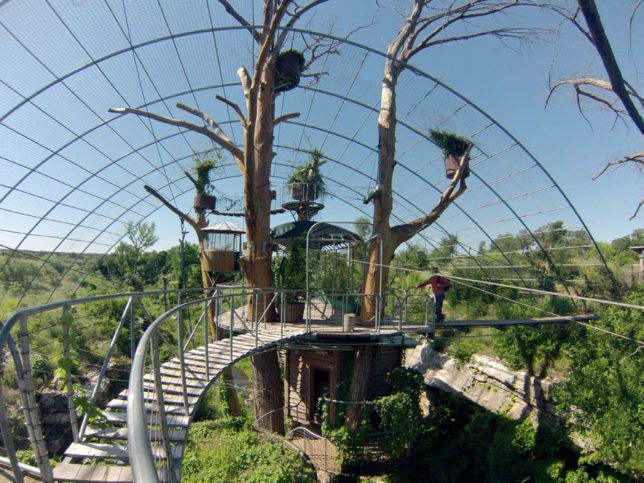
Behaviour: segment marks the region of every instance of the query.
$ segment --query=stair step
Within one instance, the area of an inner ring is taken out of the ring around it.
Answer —
[[[127,440],[127,427],[96,428],[88,427],[85,432],[85,438],[93,438],[111,440]],[[187,431],[180,429],[169,430],[170,441],[175,442],[183,442],[186,437]],[[160,430],[149,430],[152,440],[158,440],[161,434]]]
[[[127,425],[127,417],[126,413],[122,412],[102,411],[108,422],[114,424]],[[169,414],[165,416],[169,426],[188,427],[190,420],[189,416],[179,415],[173,415]],[[148,424],[155,425],[160,424],[157,414],[146,413]]]
[[[95,443],[72,443],[65,452],[65,456],[73,458],[111,459],[114,459],[127,462],[129,461],[129,457],[126,447],[119,445]]]
[[[168,394],[164,389],[164,402],[167,404],[183,404],[183,400],[182,391],[178,394],[174,393]],[[150,402],[156,402],[156,396],[146,391],[144,394],[144,400]],[[187,400],[189,405],[195,405],[199,401],[199,397],[187,395]],[[127,389],[118,394],[117,398],[123,400],[127,400],[128,393]],[[200,390],[197,394],[201,394]]]
[[[102,460],[111,459],[129,462],[129,454],[126,446],[110,444],[90,443],[72,443],[65,452],[65,456],[71,458],[79,458],[83,459],[87,458],[95,460]],[[183,451],[183,445],[170,446],[175,462],[181,458]],[[165,459],[165,452],[160,446],[156,445],[152,447],[152,452],[155,459]]]
[[[178,404],[166,401],[164,396],[164,405],[166,414],[184,414],[184,408],[183,404]],[[109,402],[106,409],[112,410],[116,409],[126,411],[127,409],[127,401],[120,399],[116,399]],[[157,404],[153,402],[146,402],[145,407],[146,411],[157,411]],[[188,410],[190,411],[191,407],[189,405]]]
[[[188,394],[200,394],[209,383],[210,382],[203,379],[196,380],[186,377],[186,385]],[[181,386],[181,380],[180,373],[176,374],[170,374],[162,375],[161,380],[163,387],[167,384]],[[154,391],[154,377],[150,375],[144,375],[144,389],[151,391]]]
[[[54,481],[85,482],[101,482],[114,483],[133,482],[132,470],[130,466],[86,465],[66,463],[60,463],[53,468]]]

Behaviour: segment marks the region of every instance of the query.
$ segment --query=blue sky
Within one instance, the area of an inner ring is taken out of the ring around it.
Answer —
[[[45,4],[13,2],[2,4],[0,111],[5,113],[23,98],[37,94],[17,111],[5,116],[0,131],[0,169],[3,173],[0,208],[4,223],[3,244],[9,247],[101,251],[117,242],[127,220],[156,222],[160,250],[178,243],[178,219],[144,194],[142,183],[152,184],[170,198],[184,191],[175,201],[181,209],[190,210],[192,192],[181,172],[190,165],[190,153],[210,147],[205,138],[129,116],[113,119],[107,108],[141,104],[192,88],[196,91],[152,105],[151,111],[188,117],[173,107],[177,99],[210,112],[238,143],[242,139],[235,115],[213,100],[216,93],[243,103],[235,71],[242,64],[252,67],[253,44],[244,30],[189,36],[143,46],[135,59],[129,50],[84,69],[38,94],[42,86],[112,52],[146,40],[189,29],[235,24],[221,12],[207,21],[203,3],[139,1],[128,3],[54,3],[56,16]],[[414,58],[412,64],[459,92],[507,129],[549,172],[574,205],[596,239],[607,242],[642,227],[643,213],[628,221],[644,193],[641,176],[628,166],[591,181],[608,161],[642,149],[642,135],[602,111],[587,110],[591,126],[579,115],[570,90],[560,90],[545,109],[549,74],[556,80],[588,73],[604,77],[601,65],[587,42],[569,26],[562,27],[558,38],[525,46],[517,53],[490,39],[436,47]],[[277,99],[278,112],[301,112],[300,118],[277,129],[273,184],[278,193],[291,167],[306,157],[295,150],[319,147],[334,160],[323,166],[331,188],[323,218],[348,221],[372,211],[359,200],[373,187],[378,94],[383,68],[382,58],[349,46],[328,64],[333,69],[320,84],[318,92],[300,88]],[[400,81],[401,113],[412,127],[424,131],[447,118],[452,129],[475,133],[485,118],[470,108],[459,112],[459,100],[426,79],[407,72]],[[408,220],[434,205],[437,194],[414,176],[413,172],[441,188],[447,183],[440,174],[440,154],[433,146],[418,142],[410,129],[400,129],[398,153],[408,170],[397,169],[395,185],[403,198],[397,206],[399,220]],[[388,5],[377,9],[369,0],[330,1],[317,10],[310,27],[324,32],[335,21],[334,33],[341,36],[357,24],[366,26],[351,39],[384,51],[402,20]],[[634,48],[644,43],[643,14],[636,15],[631,39],[628,35],[629,2],[603,0],[599,6],[625,76],[640,87],[641,53]],[[500,211],[480,209],[489,202],[475,183],[462,200],[462,208],[489,227],[490,236],[518,231],[522,226],[505,219]],[[557,193],[551,197],[537,195],[513,203],[522,214],[538,213],[530,219],[531,229],[558,218],[561,199]],[[515,148],[494,157],[494,165],[480,160],[475,168],[488,180],[500,179],[498,172],[530,164],[529,156]],[[540,190],[550,182],[540,174],[527,174],[499,184],[503,196],[517,198],[520,191]],[[242,189],[238,170],[228,161],[217,173],[216,190],[238,200]],[[446,230],[456,230],[467,246],[477,247],[477,241],[464,215],[451,209],[442,218]],[[476,134],[477,145],[493,148],[509,140],[496,132]],[[532,12],[511,21],[553,27],[557,20]],[[322,92],[326,89],[364,104],[358,108]],[[435,243],[445,234],[439,226],[428,231],[426,243]],[[273,218],[273,225],[291,219],[288,214]],[[251,2],[239,7],[252,19]],[[415,108],[415,98],[428,94],[428,99]],[[86,131],[90,132],[75,142],[74,137]],[[57,19],[59,14],[73,35]],[[161,4],[167,21],[158,13]],[[10,190],[26,175],[16,190]]]
[[[644,197],[644,176],[631,166],[609,171],[597,180],[592,180],[608,162],[643,149],[644,139],[635,127],[615,120],[614,116],[589,103],[585,112],[590,124],[579,114],[572,90],[562,87],[554,95],[546,109],[549,75],[555,80],[580,77],[585,74],[606,78],[601,61],[586,40],[570,26],[563,24],[557,36],[523,46],[519,53],[503,47],[494,39],[470,41],[429,50],[414,59],[413,63],[422,66],[428,73],[442,80],[475,103],[510,131],[543,164],[570,199],[597,240],[606,241],[629,234],[635,229],[643,227],[643,214],[629,221],[638,204]],[[598,7],[624,75],[636,86],[644,87],[641,74],[643,55],[638,46],[644,45],[644,12],[639,12],[629,33],[628,25],[633,2],[600,0]],[[379,22],[383,32],[396,27],[400,19],[384,13],[387,9],[383,9],[383,17]],[[543,27],[555,27],[554,18],[536,14]],[[392,35],[382,33],[382,47]]]

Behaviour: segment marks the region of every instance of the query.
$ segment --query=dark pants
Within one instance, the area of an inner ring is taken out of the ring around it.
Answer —
[[[440,322],[443,318],[442,310],[443,302],[445,297],[444,293],[440,295],[435,295],[435,318],[436,322]]]

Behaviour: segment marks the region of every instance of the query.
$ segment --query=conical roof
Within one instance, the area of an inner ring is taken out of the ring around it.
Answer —
[[[244,234],[245,230],[227,221],[221,221],[223,222],[218,222],[211,225],[205,227],[200,230],[202,231],[208,232],[227,233],[235,233]]]

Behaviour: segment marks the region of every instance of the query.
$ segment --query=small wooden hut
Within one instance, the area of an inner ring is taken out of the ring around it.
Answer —
[[[391,393],[391,386],[386,375],[401,363],[404,346],[402,337],[389,337],[349,335],[320,335],[313,347],[287,347],[283,352],[285,372],[285,404],[288,416],[296,426],[317,426],[321,424],[322,408],[320,400],[329,405],[329,422],[333,427],[340,402],[350,386],[352,377],[351,364],[357,347],[364,344],[376,344],[373,365],[368,385],[369,389],[367,400],[372,400]]]

